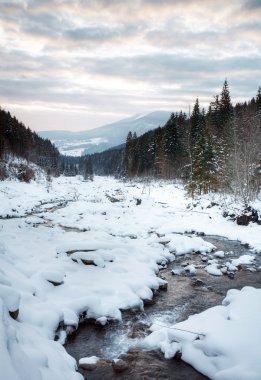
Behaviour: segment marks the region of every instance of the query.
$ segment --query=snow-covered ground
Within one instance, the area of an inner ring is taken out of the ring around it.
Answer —
[[[196,251],[207,255],[215,248],[200,237],[176,234],[194,231],[220,235],[249,244],[253,249],[253,255],[261,252],[260,226],[251,223],[248,227],[240,226],[222,217],[222,209],[210,203],[215,199],[207,196],[193,208],[188,207],[192,200],[187,199],[181,186],[170,183],[133,184],[120,182],[110,178],[95,178],[94,182],[85,182],[78,178],[59,178],[53,180],[51,187],[43,182],[27,184],[12,181],[0,182],[0,285],[0,380],[23,380],[82,379],[81,375],[75,371],[76,363],[66,352],[62,346],[67,330],[77,327],[80,317],[93,317],[103,324],[109,319],[121,319],[121,310],[129,308],[143,309],[143,300],[152,299],[152,290],[164,285],[164,281],[157,276],[160,266],[168,261],[174,260],[175,256]],[[261,373],[256,361],[261,355],[258,334],[251,344],[254,325],[258,331],[258,318],[260,314],[261,296],[260,291],[251,288],[238,292],[230,292],[222,306],[189,319],[182,328],[193,329],[204,335],[197,339],[174,333],[169,334],[164,330],[154,332],[147,339],[146,344],[160,347],[167,357],[175,353],[176,347],[184,352],[184,359],[214,379],[261,379]],[[235,268],[240,263],[251,263],[255,256],[227,263]],[[244,338],[245,349],[233,351],[227,340],[236,345],[242,343]],[[213,274],[218,270],[216,262],[211,262]],[[210,315],[214,322],[207,325],[205,321]],[[250,357],[242,365],[242,355]],[[195,357],[199,358],[200,366],[195,365]],[[53,341],[56,334],[60,340]],[[248,313],[243,311],[247,304]],[[225,334],[228,329],[232,335]],[[233,328],[229,329],[228,320]],[[220,251],[217,258],[223,255]]]

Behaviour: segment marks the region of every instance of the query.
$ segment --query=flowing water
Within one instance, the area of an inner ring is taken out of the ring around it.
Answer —
[[[80,325],[75,335],[69,339],[65,346],[67,352],[78,361],[80,358],[94,355],[104,359],[100,366],[92,371],[79,371],[88,379],[174,379],[180,380],[184,379],[196,380],[207,379],[182,361],[174,360],[165,360],[160,353],[144,351],[138,347],[143,337],[149,333],[149,326],[154,322],[164,327],[186,319],[189,315],[201,312],[220,303],[225,296],[228,289],[234,288],[239,289],[245,286],[261,287],[261,271],[257,269],[261,266],[261,258],[257,255],[253,265],[243,266],[234,275],[213,276],[208,274],[204,269],[203,256],[198,254],[192,254],[183,256],[178,256],[174,262],[160,272],[160,276],[164,277],[169,282],[167,291],[156,292],[153,301],[150,305],[145,306],[144,311],[124,311],[123,316],[123,321],[119,323],[113,322],[103,328],[87,321]],[[203,238],[215,245],[218,250],[222,250],[227,253],[225,259],[218,259],[220,263],[236,258],[244,254],[253,254],[249,249],[236,241],[232,241],[216,236],[208,236]],[[129,368],[122,373],[115,373],[112,369],[110,360],[118,357],[125,352],[124,360],[128,361]],[[196,275],[185,273],[179,276],[170,274],[172,269],[184,268],[185,264],[193,264],[198,267]]]

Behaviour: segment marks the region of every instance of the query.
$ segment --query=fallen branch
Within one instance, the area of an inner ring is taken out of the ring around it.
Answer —
[[[155,324],[161,327],[162,327],[166,328],[180,331],[185,332],[191,333],[197,335],[206,336],[206,334],[195,332],[183,329],[172,327],[167,326],[159,323],[153,323]]]

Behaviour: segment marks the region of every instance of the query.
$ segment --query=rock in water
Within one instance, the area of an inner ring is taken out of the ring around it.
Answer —
[[[128,369],[128,365],[127,362],[121,359],[117,359],[113,361],[112,364],[113,369],[116,373],[120,373]]]

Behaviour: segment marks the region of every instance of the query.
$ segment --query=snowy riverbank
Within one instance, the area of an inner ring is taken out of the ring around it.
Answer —
[[[108,178],[95,177],[94,182],[84,182],[76,178],[55,178],[51,187],[38,183],[26,184],[8,181],[0,183],[0,214],[4,219],[0,220],[0,330],[1,380],[23,380],[80,379],[81,375],[75,372],[76,363],[66,352],[61,344],[65,338],[65,333],[60,330],[58,343],[53,340],[58,326],[77,328],[80,315],[94,318],[103,324],[110,318],[121,319],[121,310],[129,308],[143,308],[143,301],[153,298],[152,290],[164,285],[164,281],[157,276],[160,265],[175,259],[175,255],[198,251],[208,254],[214,247],[199,237],[189,237],[175,234],[191,231],[220,235],[249,244],[257,252],[261,251],[260,226],[251,224],[247,227],[237,225],[223,218],[221,209],[217,206],[208,208],[212,199],[206,198],[196,207],[191,210],[187,208],[190,200],[185,197],[183,189],[170,183],[166,184],[153,183],[149,185],[124,183]],[[244,294],[251,292],[250,307],[261,303],[260,291],[246,290]],[[255,320],[242,316],[247,331]],[[246,299],[238,295],[235,302],[240,310]],[[251,346],[247,350],[248,355],[259,347]],[[232,366],[237,366],[240,355],[236,356]],[[162,337],[162,349],[166,355],[165,341]],[[211,335],[211,343],[214,348],[217,341]],[[192,350],[197,342],[188,341]],[[205,352],[204,344],[196,350]],[[222,329],[222,324],[216,323],[216,329]],[[212,378],[231,379],[236,377],[216,377]],[[217,372],[213,370],[205,374],[211,375]],[[239,373],[238,369],[232,370],[233,374]],[[204,359],[211,361],[211,354]],[[13,319],[18,309],[18,318]],[[141,199],[141,204],[137,205],[137,199]],[[230,358],[229,353],[223,362]],[[187,340],[182,337],[183,341],[188,345]],[[193,360],[186,360],[194,365]],[[214,363],[211,368],[216,368]]]

